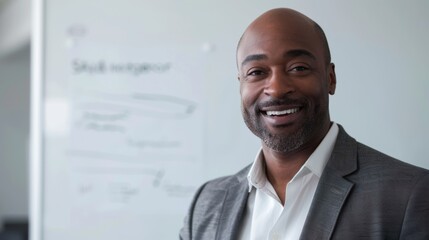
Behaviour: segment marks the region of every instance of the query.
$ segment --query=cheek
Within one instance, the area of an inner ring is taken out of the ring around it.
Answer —
[[[320,84],[319,80],[318,83],[314,82],[302,83],[297,91],[305,98],[307,99],[308,103],[309,105],[310,103],[310,109],[316,109],[316,111],[318,111],[323,108],[325,108],[328,104],[329,93],[326,84]]]
[[[328,91],[328,86],[323,80],[316,78],[311,81],[304,81],[299,84],[299,92],[311,98],[315,98],[320,99],[324,98],[324,96],[329,94]]]
[[[259,87],[254,84],[249,84],[243,83],[240,85],[240,89],[241,99],[243,107],[247,107],[251,106],[256,103],[259,97],[261,92],[260,87]]]

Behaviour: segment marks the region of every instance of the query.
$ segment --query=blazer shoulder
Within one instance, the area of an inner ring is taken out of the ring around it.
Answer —
[[[224,190],[236,184],[242,183],[242,181],[246,180],[247,175],[250,169],[251,165],[249,165],[242,169],[238,172],[232,175],[220,177],[209,181],[204,184],[204,189],[207,190]]]
[[[228,203],[225,203],[228,190],[229,191],[236,193],[238,189],[243,189],[247,183],[246,178],[248,170],[249,172],[250,165],[233,175],[217,178],[204,183],[197,191],[192,202],[180,234],[181,239],[214,239],[219,224],[224,207],[224,205],[229,206]],[[241,193],[233,196],[245,196],[245,193]],[[238,205],[242,202],[238,201]]]
[[[429,170],[425,169],[397,159],[368,146],[358,141],[349,135],[347,133],[341,125],[339,125],[339,131],[332,156],[326,167],[326,171],[330,169],[329,173],[344,176],[351,180],[366,181],[370,179],[386,180],[390,180],[393,182],[400,182],[407,185],[409,187],[414,183],[424,176],[429,174]]]
[[[411,164],[395,158],[388,155],[366,145],[359,142],[357,142],[357,147],[358,153],[357,153],[360,165],[362,167],[373,165],[373,166],[382,168],[386,170],[391,170],[411,172],[416,174],[420,174],[424,175],[429,174],[429,170]]]

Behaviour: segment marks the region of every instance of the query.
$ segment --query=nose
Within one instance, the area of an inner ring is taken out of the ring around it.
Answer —
[[[271,75],[267,80],[264,90],[264,93],[274,98],[280,98],[284,96],[285,95],[293,93],[295,90],[291,79],[288,77],[286,72],[282,69],[276,69],[278,70],[273,70]]]

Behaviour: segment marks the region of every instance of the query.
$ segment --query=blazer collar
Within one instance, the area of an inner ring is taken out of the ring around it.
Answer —
[[[339,132],[337,138],[332,154],[321,177],[305,224],[300,239],[310,240],[313,239],[321,240],[330,239],[332,234],[341,209],[348,195],[353,187],[354,184],[343,178],[357,170],[357,142],[345,132],[342,126],[338,124],[339,128]],[[240,229],[240,225],[246,207],[249,194],[248,189],[247,174],[251,166],[249,166],[236,174],[236,182],[231,184],[229,188],[225,189],[225,194],[223,206],[221,214],[219,218],[216,240],[233,240],[237,238]]]
[[[357,142],[347,134],[341,125],[339,125],[339,131],[335,145],[331,156],[324,170],[315,193],[300,239],[304,239],[308,240],[315,239],[321,240],[330,239],[340,212],[342,207],[354,184],[343,177],[347,176],[357,170]]]
[[[249,195],[248,189],[247,174],[250,168],[250,165],[236,174],[237,182],[231,185],[225,192],[225,196],[222,211],[219,220],[218,227],[216,235],[216,240],[233,240],[237,238],[240,228],[241,221],[247,204],[247,200]]]

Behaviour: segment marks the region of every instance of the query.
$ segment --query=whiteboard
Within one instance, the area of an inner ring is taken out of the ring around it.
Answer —
[[[427,25],[429,18],[425,12],[429,4],[424,1],[408,3],[397,1],[382,2],[302,1],[177,1],[170,0],[154,1],[117,0],[111,1],[67,1],[35,0],[34,8],[31,151],[31,235],[34,240],[108,239],[128,238],[151,239],[176,239],[194,191],[206,180],[236,172],[252,162],[260,143],[246,128],[241,118],[239,90],[235,65],[235,47],[241,34],[250,21],[266,10],[276,7],[291,7],[303,12],[315,20],[325,29],[336,68],[338,84],[336,94],[331,99],[331,119],[343,125],[350,134],[359,140],[388,154],[419,166],[428,167],[424,144],[429,132],[429,83],[426,68],[429,53]]]

